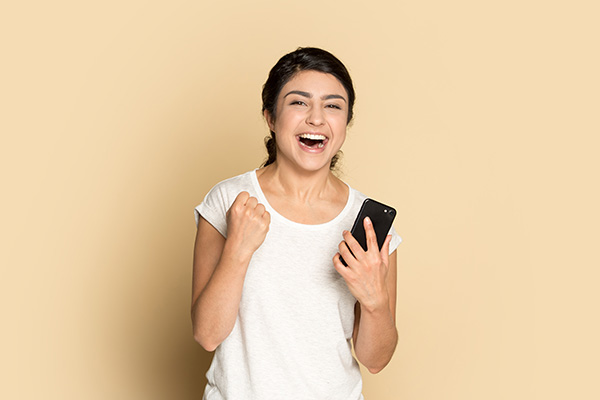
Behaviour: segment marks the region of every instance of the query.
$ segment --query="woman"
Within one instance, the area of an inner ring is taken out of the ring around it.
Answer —
[[[272,135],[266,143],[269,157],[264,167],[216,184],[195,211],[198,228],[194,257],[192,317],[195,339],[208,351],[217,350],[208,373],[204,399],[362,399],[362,382],[359,367],[351,352],[351,342],[358,360],[373,373],[380,371],[391,359],[397,340],[395,321],[396,284],[396,248],[401,240],[392,228],[380,252],[369,219],[363,221],[370,242],[366,253],[348,232],[366,195],[351,188],[332,173],[350,121],[355,97],[351,79],[344,65],[330,53],[316,48],[301,48],[281,58],[271,71],[263,89],[263,113]],[[347,267],[340,262],[340,254],[347,263]]]

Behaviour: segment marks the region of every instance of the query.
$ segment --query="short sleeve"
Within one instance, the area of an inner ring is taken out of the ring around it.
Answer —
[[[227,237],[227,232],[226,213],[228,209],[227,198],[219,184],[211,189],[205,197],[202,203],[195,207],[194,212],[197,227],[201,216],[215,228],[223,237]]]
[[[392,226],[388,234],[392,235],[392,238],[389,247],[389,254],[391,254],[395,251],[402,241],[402,239],[398,234],[393,226]]]

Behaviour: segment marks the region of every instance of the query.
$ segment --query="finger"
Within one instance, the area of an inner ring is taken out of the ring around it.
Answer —
[[[364,257],[365,252],[361,245],[358,242],[349,231],[344,231],[343,233],[343,237],[345,241],[349,248],[352,252],[357,260],[362,260]],[[342,256],[346,260],[343,253]]]
[[[363,221],[363,223],[365,230],[367,245],[367,249],[368,251],[373,250],[379,251],[379,249],[377,241],[377,237],[371,220],[369,217],[365,217]]]
[[[382,247],[380,254],[381,254],[381,258],[385,265],[388,265],[389,255],[389,244],[390,246],[392,236],[391,235],[387,235],[387,236]]]
[[[263,230],[268,232],[270,227],[270,214],[266,211],[261,215],[259,220],[261,224],[261,226]]]
[[[355,264],[357,260],[355,256],[351,251],[345,241],[343,241],[338,245],[339,252],[341,256],[349,267],[355,266]]]
[[[262,219],[263,217],[264,221],[265,219],[267,224],[270,224],[271,218],[271,216],[269,212],[265,210],[263,214],[262,215]]]
[[[250,210],[254,210],[258,204],[258,199],[255,197],[250,196],[247,200],[246,203],[246,207]]]
[[[266,211],[266,209],[264,205],[260,203],[259,202],[256,206],[255,211],[257,216],[262,217]]]
[[[250,196],[248,192],[244,191],[242,191],[237,195],[235,200],[234,200],[233,204],[238,204],[245,205],[246,203],[246,202]]]
[[[243,211],[246,202],[249,197],[249,193],[244,191],[241,191],[236,197],[234,201],[227,212],[228,217],[229,216],[233,213],[233,214],[237,214]]]
[[[345,279],[347,275],[351,272],[350,268],[346,267],[341,261],[341,258],[340,253],[336,253],[334,257],[333,258],[333,263],[334,267],[343,278]]]

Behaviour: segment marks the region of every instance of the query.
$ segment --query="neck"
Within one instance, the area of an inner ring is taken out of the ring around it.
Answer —
[[[268,181],[268,185],[271,190],[278,192],[289,198],[293,198],[303,202],[309,202],[313,199],[325,197],[327,193],[335,186],[337,179],[331,172],[328,167],[313,171],[308,171],[297,168],[277,160],[263,169],[261,175],[263,181]]]

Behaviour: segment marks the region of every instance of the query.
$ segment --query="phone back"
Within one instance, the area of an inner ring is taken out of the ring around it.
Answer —
[[[372,221],[377,238],[378,247],[381,248],[390,229],[396,214],[396,210],[393,208],[369,198],[365,199],[352,229],[351,232],[354,237],[361,245],[366,252],[367,248],[366,241],[366,236],[363,223],[364,218],[368,216]]]

